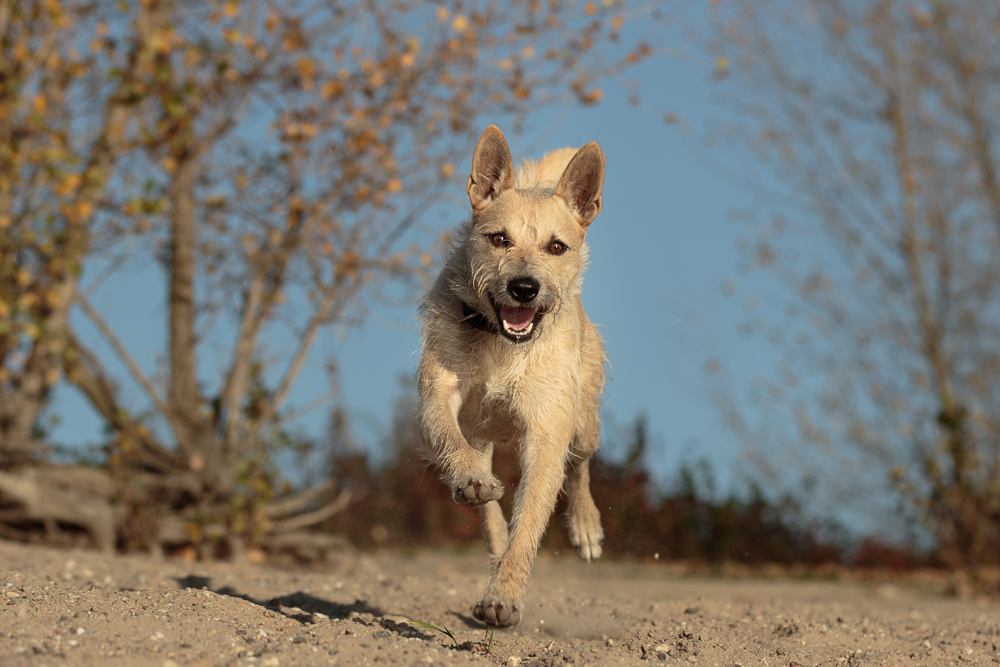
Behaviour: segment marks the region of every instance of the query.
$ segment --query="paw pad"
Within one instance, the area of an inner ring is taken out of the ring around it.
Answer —
[[[495,477],[489,481],[478,478],[469,478],[466,482],[455,487],[453,491],[454,500],[462,505],[478,506],[494,500],[498,500],[503,496],[504,488]]]
[[[473,610],[473,614],[475,618],[491,626],[498,627],[511,627],[518,624],[520,620],[520,614],[516,606],[510,603],[491,597],[480,601]]]

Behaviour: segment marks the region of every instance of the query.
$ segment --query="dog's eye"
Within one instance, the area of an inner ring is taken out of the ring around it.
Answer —
[[[510,241],[504,233],[495,233],[490,236],[490,241],[494,246],[504,248],[510,246]]]
[[[548,250],[551,254],[556,255],[561,255],[567,250],[567,246],[563,243],[557,240],[553,240],[548,246]]]

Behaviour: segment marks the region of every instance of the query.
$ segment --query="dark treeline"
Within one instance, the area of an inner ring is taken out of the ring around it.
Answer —
[[[599,453],[592,463],[592,492],[601,511],[605,534],[604,557],[649,560],[654,558],[712,564],[735,563],[757,566],[769,564],[817,566],[836,565],[906,569],[937,564],[932,555],[870,539],[851,539],[843,528],[829,520],[819,523],[808,519],[793,495],[771,499],[755,484],[745,492],[718,497],[709,464],[683,465],[664,489],[656,484],[645,464],[650,443],[645,419],[641,414],[624,432],[606,433],[604,451],[625,452],[619,461]],[[420,437],[411,419],[413,400],[407,395],[397,403],[386,456],[378,460],[354,444],[344,412],[334,411],[330,428],[330,471],[339,488],[352,490],[352,506],[324,523],[324,529],[345,536],[358,548],[403,548],[478,545],[480,525],[478,510],[456,504],[436,473],[420,456]],[[520,473],[514,448],[503,448],[495,455],[494,470],[508,489],[501,503],[508,518]],[[545,549],[568,553],[574,550],[561,523],[566,500],[562,496],[542,544]]]

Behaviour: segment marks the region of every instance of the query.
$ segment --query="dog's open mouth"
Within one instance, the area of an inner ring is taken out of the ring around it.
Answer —
[[[494,303],[494,307],[501,325],[501,334],[516,343],[525,342],[531,339],[536,331],[540,319],[545,314],[544,310],[531,307],[500,306]]]

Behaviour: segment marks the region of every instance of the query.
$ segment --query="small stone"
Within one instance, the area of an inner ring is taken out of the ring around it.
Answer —
[[[662,661],[666,661],[669,655],[665,652],[661,652],[657,654],[657,658]]]
[[[519,667],[521,664],[521,658],[516,656],[511,656],[507,659],[506,664],[509,667]]]

